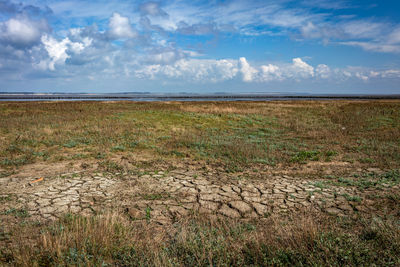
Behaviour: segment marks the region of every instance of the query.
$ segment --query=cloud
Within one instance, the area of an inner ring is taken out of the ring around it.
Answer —
[[[148,3],[143,3],[139,8],[142,15],[148,15],[155,16],[168,17],[169,15],[161,8],[159,3],[155,2],[146,2]]]
[[[400,44],[400,27],[399,27],[395,29],[394,29],[388,37],[388,43],[391,44]]]
[[[304,78],[313,77],[314,75],[314,69],[313,67],[309,65],[300,58],[295,58],[292,60],[293,62],[291,69],[292,72],[294,77],[300,77]]]
[[[343,23],[342,23],[341,27],[343,30],[345,34],[346,34],[351,38],[358,38],[360,39],[365,38],[371,38],[373,39],[381,35],[386,32],[390,25],[386,23],[374,22],[367,20],[363,19],[365,20],[353,20]]]
[[[47,16],[53,14],[53,11],[47,6],[42,7],[31,5],[27,5],[23,3],[20,3],[16,4],[11,1],[7,0],[0,0],[0,13],[14,15],[19,15],[23,14],[33,16]]]
[[[189,35],[206,35],[216,33],[218,32],[218,29],[216,25],[212,23],[201,23],[190,25],[182,21],[178,23],[178,27],[177,31],[182,34]]]
[[[253,80],[253,78],[258,72],[255,68],[251,67],[249,63],[247,61],[245,57],[241,57],[239,60],[239,67],[241,74],[242,72],[243,81],[248,82],[254,81]]]
[[[161,75],[168,78],[177,79],[184,79],[188,81],[205,83],[210,82],[219,82],[235,78],[238,72],[237,61],[228,59],[216,60],[208,59],[182,59],[170,65],[149,65],[141,68],[135,71],[135,76],[139,78],[147,78],[154,79]]]
[[[119,13],[114,13],[110,19],[109,22],[109,30],[108,34],[110,38],[115,40],[118,39],[123,39],[132,38],[137,36],[137,33],[135,32],[131,26],[129,19],[126,17],[121,16]]]
[[[175,63],[163,65],[159,64],[153,64],[142,66],[134,72],[136,77],[141,78],[160,79],[165,78],[180,79],[188,81],[205,82],[217,82],[236,79],[240,79],[244,82],[249,83],[258,83],[292,81],[308,80],[317,78],[320,79],[341,79],[355,77],[363,80],[362,75],[367,76],[368,70],[352,69],[345,70],[337,69],[333,71],[326,64],[320,64],[315,68],[305,62],[300,58],[294,58],[291,64],[287,63],[255,65],[250,64],[244,56],[237,60],[231,59],[223,59],[219,60],[207,59],[179,59]]]
[[[37,65],[41,68],[45,68],[47,67],[54,72],[56,64],[64,64],[67,59],[71,57],[68,53],[68,49],[72,53],[79,54],[86,48],[84,47],[91,46],[92,40],[88,38],[84,39],[84,43],[73,42],[67,37],[60,41],[58,41],[52,37],[47,35],[43,35],[41,39],[45,49],[47,52],[50,59],[47,61],[42,61]]]
[[[317,77],[324,79],[325,79],[329,78],[331,74],[331,70],[330,70],[329,66],[328,66],[324,64],[319,64],[315,70]]]
[[[379,42],[368,42],[354,41],[351,41],[347,42],[340,42],[340,44],[350,46],[354,46],[363,48],[364,50],[377,52],[392,53],[400,53],[400,45],[394,44],[390,44]]]
[[[277,65],[269,64],[267,65],[263,65],[259,68],[261,68],[261,78],[260,80],[265,82],[267,81],[278,80],[282,80],[282,74],[281,70]]]
[[[346,9],[351,8],[351,5],[347,2],[349,1],[341,0],[332,1],[330,0],[304,0],[300,2],[302,3],[300,4],[314,8],[329,9],[337,10],[342,9]]]
[[[13,46],[19,48],[30,47],[36,44],[40,41],[42,34],[49,31],[49,26],[45,20],[35,21],[29,19],[29,18],[21,16],[17,16],[19,17],[11,18],[4,22],[0,23],[0,40]]]

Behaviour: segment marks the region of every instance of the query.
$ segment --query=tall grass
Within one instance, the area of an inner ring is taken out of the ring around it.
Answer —
[[[323,266],[400,265],[400,225],[394,220],[381,220],[376,218],[362,219],[356,221],[348,220],[338,221],[330,217],[307,213],[295,214],[285,218],[271,217],[262,221],[237,221],[193,215],[167,227],[162,227],[146,223],[131,222],[122,214],[113,213],[89,218],[68,216],[61,220],[36,233],[29,242],[20,238],[21,243],[2,252],[9,263],[24,266],[208,266],[254,266],[269,265],[292,266]]]

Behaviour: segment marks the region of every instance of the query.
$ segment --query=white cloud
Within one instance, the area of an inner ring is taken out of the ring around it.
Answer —
[[[0,39],[10,43],[16,46],[31,46],[36,43],[40,41],[40,38],[43,32],[48,31],[48,24],[44,21],[33,21],[25,17],[15,17],[17,18],[12,18],[4,22],[0,23]]]
[[[400,44],[400,27],[397,27],[396,29],[392,31],[393,32],[389,35],[388,39],[388,43],[393,44]]]
[[[156,64],[145,66],[135,71],[135,76],[139,78],[147,78],[154,79],[159,75],[174,79],[184,79],[188,81],[203,82],[219,82],[232,79],[238,74],[237,61],[226,59],[219,60],[205,59],[181,59],[170,65],[164,65]]]
[[[344,69],[331,69],[327,64],[319,64],[315,68],[305,62],[299,58],[294,58],[291,64],[287,63],[259,65],[250,65],[244,56],[237,60],[229,59],[213,60],[215,59],[181,59],[169,64],[153,64],[141,66],[137,66],[125,71],[129,73],[133,72],[135,77],[143,79],[170,79],[182,81],[205,83],[211,82],[213,83],[236,79],[240,79],[244,82],[249,83],[261,83],[274,82],[297,81],[320,79],[332,79],[339,82],[343,82],[350,79],[357,79],[366,82],[371,79],[384,78],[400,78],[400,70],[393,69],[377,71],[359,67],[348,67]]]
[[[160,7],[159,3],[155,2],[148,2],[146,3],[145,3],[140,6],[140,10],[144,15],[159,16],[168,16],[168,14]]]
[[[66,52],[67,48],[68,43],[69,45],[70,39],[66,38],[60,42],[57,41],[57,40],[50,36],[44,35],[42,38],[42,42],[50,58],[50,62],[48,64],[49,69],[51,70],[55,70],[55,64],[58,63],[64,63],[65,61],[69,56]]]
[[[315,70],[316,74],[319,78],[326,79],[330,77],[331,71],[329,67],[330,66],[328,66],[324,64],[319,64]]]
[[[282,74],[280,69],[278,66],[270,64],[266,65],[263,65],[259,68],[261,68],[261,79],[262,81],[281,80],[282,78]]]
[[[132,38],[137,36],[137,34],[133,29],[131,26],[129,19],[126,17],[121,16],[119,13],[114,13],[110,19],[109,24],[109,33],[108,31],[109,36],[113,39],[121,39]]]
[[[400,78],[400,70],[392,69],[390,70],[386,70],[381,72],[381,77],[384,78]]]
[[[370,78],[368,76],[360,72],[356,72],[355,74],[355,78],[356,77],[364,81],[366,81]]]
[[[356,38],[363,39],[367,38],[376,39],[377,37],[381,37],[389,31],[387,30],[391,28],[391,25],[386,23],[376,22],[371,21],[367,20],[350,20],[352,21],[348,21],[341,23],[341,28],[343,29],[344,33],[349,35],[348,36],[351,38]]]
[[[300,58],[293,58],[293,63],[291,69],[293,75],[296,79],[297,77],[306,78],[313,77],[314,75],[314,69],[313,67],[309,65]]]
[[[54,72],[56,64],[63,64],[71,56],[67,52],[69,49],[73,53],[80,54],[87,46],[91,46],[92,40],[86,37],[83,43],[77,42],[73,42],[67,37],[62,40],[63,41],[58,41],[52,37],[47,35],[43,35],[41,39],[42,43],[50,58],[47,62],[47,67]],[[39,67],[42,69],[45,63],[43,61],[39,63]]]
[[[250,65],[247,61],[245,57],[241,57],[239,60],[239,62],[240,72],[242,73],[243,81],[248,82],[249,82],[253,81],[253,77],[259,72],[256,69],[251,66]]]
[[[364,50],[371,51],[379,52],[392,53],[400,53],[400,45],[394,44],[389,44],[382,42],[373,42],[375,41],[369,42],[350,41],[348,42],[340,42],[340,44],[351,46],[355,46],[363,48]]]

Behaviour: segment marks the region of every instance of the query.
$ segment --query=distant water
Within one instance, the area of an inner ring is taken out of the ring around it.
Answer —
[[[253,94],[231,95],[227,94],[217,95],[178,95],[148,94],[86,94],[7,94],[0,94],[0,101],[150,101],[229,101],[256,101],[291,100],[331,100],[350,99],[357,100],[380,99],[400,99],[400,95],[269,95]]]
[[[20,98],[0,99],[0,101],[124,101],[147,102],[153,102],[158,101],[156,102],[179,101],[189,102],[198,101],[198,102],[205,101],[266,101],[289,100],[315,100],[315,98],[287,98],[281,97],[283,98],[111,98],[113,99],[107,98],[97,98],[93,99],[89,98],[59,98],[55,99],[49,98],[50,99],[36,98],[22,99]],[[333,98],[318,98],[321,100],[328,100]]]

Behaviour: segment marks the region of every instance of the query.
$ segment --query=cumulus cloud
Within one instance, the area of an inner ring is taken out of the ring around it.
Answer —
[[[110,19],[109,22],[109,30],[108,34],[111,39],[123,39],[132,38],[137,36],[137,34],[132,27],[130,23],[129,18],[121,16],[119,13],[114,13]]]
[[[241,57],[239,60],[239,67],[241,74],[242,72],[243,81],[248,82],[249,82],[253,81],[253,77],[259,72],[256,69],[251,66],[250,65],[247,61],[245,57]]]
[[[179,78],[191,81],[212,82],[216,82],[235,79],[240,79],[247,83],[262,83],[276,81],[301,80],[312,79],[316,77],[320,79],[327,79],[336,78],[340,79],[353,77],[364,80],[362,75],[367,76],[367,71],[362,71],[358,69],[341,70],[337,69],[333,72],[330,67],[324,64],[320,64],[315,68],[305,62],[299,58],[294,58],[291,64],[287,63],[258,65],[250,64],[246,58],[242,57],[237,60],[231,59],[214,60],[212,59],[181,59],[171,64],[152,64],[141,67],[135,71],[135,76],[139,78],[148,78],[155,79],[165,77],[175,79]]]
[[[27,17],[19,16],[20,17],[11,18],[4,22],[0,23],[0,40],[13,46],[19,48],[30,47],[38,43],[43,33],[49,31],[49,26],[45,20],[35,21],[32,20]]]
[[[84,39],[84,43],[73,42],[67,37],[60,41],[58,41],[54,38],[47,35],[43,35],[41,40],[47,53],[48,53],[49,59],[48,61],[42,61],[39,63],[39,67],[47,67],[54,72],[56,64],[63,64],[70,56],[68,53],[68,49],[72,53],[80,54],[86,47],[91,45],[92,40],[88,38]]]
[[[330,77],[331,72],[330,67],[324,64],[319,64],[315,70],[317,77],[324,79],[326,79]]]
[[[293,76],[297,77],[299,76],[303,78],[313,77],[314,75],[314,68],[305,62],[300,58],[294,58],[291,70],[293,71]]]
[[[162,65],[158,64],[154,65],[149,65],[135,71],[135,76],[139,78],[149,78],[154,79],[159,75],[170,78],[175,79],[183,78],[189,81],[202,82],[219,82],[232,79],[238,74],[237,61],[228,59],[219,60],[195,59],[181,59],[171,65]]]
[[[265,81],[280,80],[282,79],[282,74],[281,70],[278,66],[271,64],[267,64],[269,65],[262,65],[261,68],[261,81]]]

